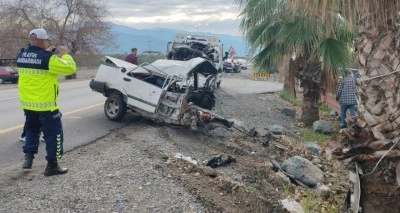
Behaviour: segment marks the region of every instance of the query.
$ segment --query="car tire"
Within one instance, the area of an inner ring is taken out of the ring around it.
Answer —
[[[217,88],[219,88],[221,84],[221,81],[217,83]]]
[[[123,98],[122,94],[117,92],[115,92],[108,96],[106,101],[104,105],[104,112],[107,118],[112,121],[118,121],[122,119],[126,113],[127,109],[127,105]]]

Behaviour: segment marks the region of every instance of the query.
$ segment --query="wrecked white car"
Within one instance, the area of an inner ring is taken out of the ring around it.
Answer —
[[[113,121],[121,120],[128,109],[154,121],[187,126],[195,130],[199,127],[204,127],[210,129],[217,127],[223,127],[230,128],[234,123],[227,120],[211,111],[215,104],[215,97],[210,85],[206,82],[205,87],[198,87],[198,75],[208,76],[211,80],[217,73],[217,69],[208,61],[202,58],[196,58],[186,61],[167,60],[161,59],[149,64],[144,64],[137,66],[122,60],[106,56],[100,66],[94,79],[91,80],[90,85],[91,89],[102,94],[107,97],[104,106],[104,111],[107,118]],[[180,87],[183,85],[192,85],[188,86]]]

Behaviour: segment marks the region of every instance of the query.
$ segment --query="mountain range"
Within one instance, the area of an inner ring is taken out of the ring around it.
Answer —
[[[224,52],[227,52],[232,45],[235,51],[237,56],[246,56],[247,52],[246,49],[246,45],[243,37],[239,36],[234,36],[226,34],[217,34],[201,32],[191,32],[167,28],[135,29],[137,28],[130,27],[109,22],[110,27],[116,43],[118,47],[114,48],[108,48],[104,50],[104,53],[109,54],[125,54],[129,53],[132,47],[137,47],[139,55],[145,51],[158,51],[162,54],[166,54],[167,45],[172,39],[176,33],[181,33],[199,35],[211,35],[216,36],[223,42]]]

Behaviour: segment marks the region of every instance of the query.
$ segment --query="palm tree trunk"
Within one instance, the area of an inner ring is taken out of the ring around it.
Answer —
[[[284,74],[284,85],[283,89],[292,99],[296,99],[296,91],[295,87],[296,87],[295,77],[295,73],[298,69],[298,63],[296,59],[293,60],[290,56],[291,55],[285,55],[284,60],[283,58],[283,63],[280,69]]]
[[[307,57],[298,58],[299,62],[299,70],[295,73],[297,78],[300,79],[300,85],[303,89],[303,98],[302,115],[301,119],[303,123],[307,126],[312,126],[315,121],[319,120],[319,112],[318,105],[320,96],[321,80],[322,73],[321,68],[321,63],[317,61],[309,61]]]
[[[319,87],[317,84],[306,79],[304,79],[300,82],[305,92],[306,89],[308,91],[303,93],[303,101],[302,112],[301,121],[307,126],[312,126],[315,121],[319,120],[318,99],[319,95],[320,97],[320,92]]]
[[[359,103],[358,112],[359,121],[353,129],[360,129],[346,139],[354,146],[360,146],[359,142],[362,141],[365,147],[374,147],[372,150],[369,148],[368,153],[362,152],[357,154],[361,157],[362,153],[364,157],[358,160],[365,174],[370,172],[382,156],[372,157],[374,152],[378,150],[387,150],[396,142],[400,140],[400,102],[399,83],[400,81],[399,72],[393,72],[399,70],[400,66],[399,54],[400,42],[399,30],[394,26],[389,29],[381,29],[371,26],[364,26],[361,29],[356,45],[361,77],[362,82],[358,86]],[[399,158],[390,158],[388,154],[371,175],[362,176],[362,202],[363,212],[398,212],[400,209],[400,191],[396,184],[400,185],[399,179],[400,174],[396,174],[396,165],[399,165]],[[383,142],[387,145],[376,147],[371,145],[378,141]],[[395,151],[400,149],[400,144],[392,149]],[[396,153],[393,157],[397,157]]]

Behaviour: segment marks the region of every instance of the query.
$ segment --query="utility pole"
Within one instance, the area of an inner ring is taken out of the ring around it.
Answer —
[[[149,49],[148,49],[150,52],[151,48],[151,42],[153,41],[149,40],[148,41],[149,45]]]

